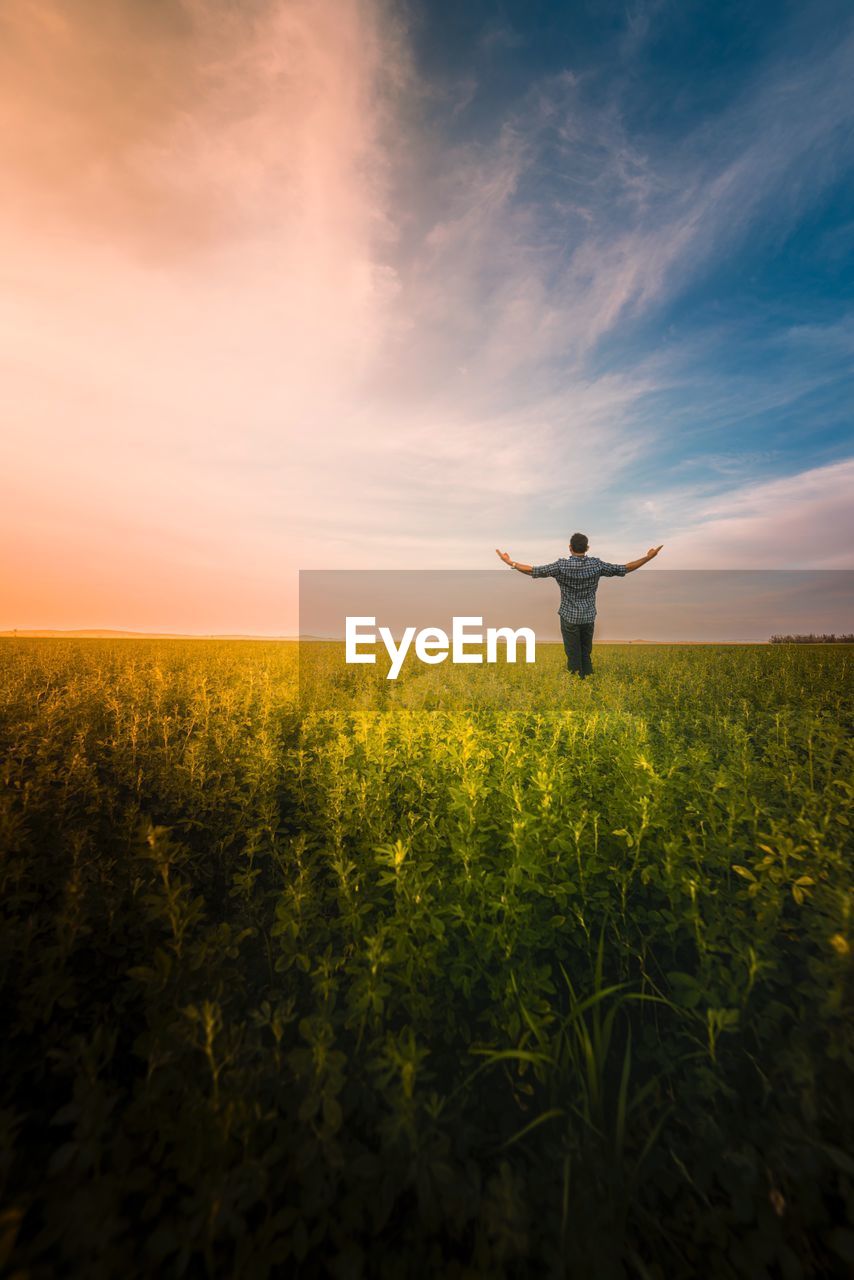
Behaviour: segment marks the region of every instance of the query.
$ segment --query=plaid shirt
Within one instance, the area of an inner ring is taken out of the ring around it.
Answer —
[[[558,612],[561,619],[571,624],[592,623],[596,616],[595,596],[600,577],[626,576],[626,566],[607,563],[597,558],[586,556],[582,557],[561,558],[551,564],[532,567],[532,578],[554,577],[560,586],[561,598]]]

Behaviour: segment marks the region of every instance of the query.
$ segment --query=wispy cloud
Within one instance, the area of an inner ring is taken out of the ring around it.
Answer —
[[[803,59],[779,58],[722,117],[702,122],[676,141],[642,143],[632,138],[617,101],[593,94],[589,77],[566,72],[537,84],[487,141],[478,139],[446,156],[437,198],[440,208],[405,276],[412,289],[402,300],[423,304],[422,327],[442,326],[449,348],[476,348],[488,369],[514,370],[527,363],[559,358],[571,369],[627,315],[643,313],[683,289],[735,247],[759,219],[765,235],[782,236],[853,156],[854,141],[846,128],[854,118],[854,101],[848,73],[854,51],[854,37]]]
[[[667,522],[673,529],[662,568],[746,568],[837,569],[853,567],[851,549],[854,544],[854,505],[850,499],[854,488],[854,457],[843,461],[773,480],[740,486],[711,500],[693,499],[686,490],[674,500],[674,494],[667,495]]]

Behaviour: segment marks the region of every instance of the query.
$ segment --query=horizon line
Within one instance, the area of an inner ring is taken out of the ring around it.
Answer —
[[[75,628],[71,629],[49,628],[0,629],[0,639],[134,639],[250,641],[284,642],[297,643],[301,641],[331,643],[344,643],[343,637],[305,633],[209,633],[144,631],[104,628]],[[632,637],[599,640],[600,644],[650,645],[665,644],[768,645],[771,638],[689,639],[682,637],[659,639]],[[540,644],[562,644],[561,638],[537,638]]]

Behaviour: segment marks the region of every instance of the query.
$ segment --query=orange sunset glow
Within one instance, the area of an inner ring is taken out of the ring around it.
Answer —
[[[336,2],[266,7],[230,14],[225,6],[65,3],[14,0],[2,12],[3,154],[11,196],[2,203],[4,406],[8,426],[2,519],[5,546],[0,625],[280,631],[295,614],[295,566],[329,540],[320,530],[308,546],[301,532],[312,515],[314,471],[339,446],[334,425],[365,375],[391,284],[374,263],[374,245],[387,235],[379,139],[385,126],[376,83],[406,75],[391,31],[379,32],[363,5]]]

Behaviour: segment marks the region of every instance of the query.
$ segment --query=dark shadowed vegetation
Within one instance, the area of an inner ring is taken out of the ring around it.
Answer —
[[[364,705],[330,673],[326,701],[298,702],[295,647],[283,643],[4,641],[0,650],[0,837],[4,921],[0,942],[3,1024],[0,1256],[18,1276],[451,1277],[844,1277],[854,1265],[854,924],[851,865],[851,654],[846,648],[598,648],[596,679],[568,690],[560,650],[543,650],[537,665],[490,671],[491,701],[464,706],[465,672],[416,668],[389,689],[359,673]]]

